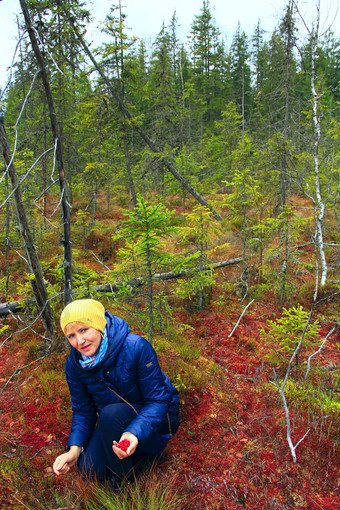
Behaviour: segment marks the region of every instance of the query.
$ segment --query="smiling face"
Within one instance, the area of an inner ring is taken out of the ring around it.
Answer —
[[[93,356],[98,351],[102,338],[102,333],[96,329],[85,324],[80,322],[72,322],[67,324],[65,328],[65,335],[69,342],[71,346],[78,350],[82,354],[86,356]]]

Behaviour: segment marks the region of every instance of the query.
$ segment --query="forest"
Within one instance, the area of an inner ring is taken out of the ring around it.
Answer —
[[[131,33],[122,1],[113,2],[101,27],[102,43],[96,47],[86,36],[91,17],[86,2],[79,0],[18,0],[22,12],[17,21],[17,45],[7,84],[0,93],[0,145],[3,162],[0,191],[1,252],[0,261],[0,508],[42,510],[202,510],[333,510],[340,507],[340,341],[339,318],[340,286],[340,190],[339,115],[340,39],[331,27],[321,26],[322,2],[311,3],[312,22],[304,19],[298,1],[288,0],[274,31],[266,34],[259,20],[252,34],[246,34],[239,23],[227,48],[209,1],[204,0],[184,41],[176,12],[162,25],[151,47]],[[162,367],[180,392],[181,426],[160,459],[115,494],[75,473],[57,479],[52,472],[53,459],[65,449],[71,421],[70,398],[63,370],[69,350],[58,323],[63,305],[83,296],[100,300],[109,311],[126,320],[134,333],[142,334],[155,348]]]

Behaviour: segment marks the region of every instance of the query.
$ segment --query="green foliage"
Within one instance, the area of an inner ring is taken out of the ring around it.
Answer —
[[[209,248],[212,243],[222,232],[222,227],[214,218],[211,210],[206,207],[198,205],[194,207],[192,213],[185,214],[186,221],[183,227],[179,228],[178,232],[179,236],[178,244],[183,245],[185,249],[179,260],[176,261],[175,272],[178,272],[184,269],[195,271],[187,279],[181,280],[174,291],[176,295],[183,299],[187,298],[191,299],[196,298],[200,310],[205,306],[207,299],[207,289],[213,285],[215,281],[213,271],[201,271],[202,266],[209,265],[208,256],[210,252]]]
[[[274,357],[277,355],[282,356],[291,355],[295,350],[299,342],[309,317],[309,312],[305,311],[300,304],[293,306],[289,309],[283,308],[283,312],[282,317],[274,321],[268,321],[269,328],[266,332],[263,328],[260,332],[263,339],[273,344],[272,353]],[[318,333],[320,325],[317,319],[313,323],[309,323],[305,332],[302,346],[307,353],[318,344]]]
[[[122,258],[124,262],[134,263],[137,256],[141,263],[141,267],[148,271],[149,263],[153,264],[156,263],[160,264],[168,260],[168,255],[162,251],[166,240],[175,230],[171,223],[172,212],[163,207],[161,203],[154,205],[149,204],[140,194],[137,198],[137,207],[134,211],[123,210],[125,217],[113,238],[127,241],[125,248],[121,249],[118,254]]]
[[[261,300],[266,298],[265,297],[266,293],[268,293],[272,292],[272,284],[270,283],[263,283],[259,284],[256,284],[251,286],[250,293],[250,295],[252,298]]]
[[[35,275],[33,273],[29,273],[25,272],[24,275],[24,279],[18,282],[17,289],[18,295],[23,299],[32,299],[33,297],[33,292],[31,284],[31,281],[35,279]]]
[[[199,358],[201,352],[198,346],[190,345],[192,344],[185,339],[179,344],[177,344],[176,349],[183,359],[189,362],[191,362],[195,359]]]
[[[214,284],[214,276],[212,271],[202,271],[190,276],[186,279],[181,280],[174,290],[175,295],[182,299],[188,299],[196,303],[199,309],[199,300],[198,296],[200,292],[204,292],[205,296],[202,301],[201,308],[203,308],[207,303],[207,293],[208,289]],[[191,258],[191,262],[196,259]]]
[[[184,390],[188,390],[188,386],[187,385],[182,379],[182,378],[181,374],[177,374],[177,375],[174,381],[173,380],[173,384],[178,390],[178,391],[182,392]]]
[[[7,325],[0,327],[0,335],[6,331],[9,327],[10,326]]]
[[[64,280],[64,269],[58,257],[56,257],[49,261],[42,261],[41,264],[46,285],[52,309],[56,310],[59,306],[60,299],[56,299],[61,296],[63,292]],[[74,268],[73,275],[73,289],[77,294],[77,298],[88,297],[90,288],[98,284],[99,276],[97,272],[86,265],[87,264],[77,263]],[[90,295],[94,295],[92,291]]]
[[[155,306],[154,297],[154,274],[161,271],[172,259],[172,255],[170,251],[165,248],[176,228],[172,222],[172,217],[174,213],[165,208],[161,203],[154,205],[145,200],[141,195],[137,195],[137,206],[133,211],[123,210],[125,218],[121,222],[113,238],[125,242],[124,246],[118,250],[117,256],[119,261],[115,271],[116,276],[126,281],[133,278],[144,278],[148,286],[147,295],[147,307],[149,326],[149,338],[151,342],[153,332],[154,322],[154,310]],[[130,292],[129,288],[125,288],[120,291],[125,295]],[[163,311],[166,309],[163,299]]]
[[[340,400],[336,395],[319,388],[312,384],[305,383],[301,383],[292,379],[287,382],[286,389],[286,396],[288,404],[298,403],[302,406],[310,410],[310,413],[317,414],[333,415],[338,416],[340,411]]]

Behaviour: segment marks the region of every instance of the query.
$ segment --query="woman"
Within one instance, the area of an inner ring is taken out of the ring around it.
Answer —
[[[102,480],[113,478],[118,480],[129,474],[138,461],[145,455],[157,456],[161,454],[171,436],[177,431],[179,424],[179,398],[177,390],[160,368],[155,351],[147,340],[131,333],[128,325],[124,320],[106,312],[101,302],[90,299],[80,299],[72,302],[65,307],[60,318],[61,327],[71,346],[71,351],[65,365],[66,377],[71,396],[73,416],[67,451],[56,458],[52,469],[56,475],[66,474],[75,463],[84,475]]]

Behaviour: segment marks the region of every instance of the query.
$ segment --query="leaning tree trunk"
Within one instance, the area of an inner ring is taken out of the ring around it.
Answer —
[[[160,150],[135,119],[129,109],[125,106],[124,102],[118,94],[107,77],[98,64],[82,37],[72,18],[70,18],[70,21],[77,37],[81,44],[85,52],[90,59],[94,66],[113,96],[120,110],[129,123],[139,134],[144,141],[154,153],[160,154]],[[193,187],[177,170],[172,163],[165,158],[163,158],[162,163],[190,194],[202,205],[211,210],[214,216],[218,221],[222,221],[222,218]]]
[[[11,181],[21,234],[24,241],[28,262],[31,270],[34,275],[34,279],[30,280],[33,291],[39,312],[40,313],[47,333],[53,344],[56,338],[56,328],[52,312],[49,304],[48,295],[45,285],[41,268],[34,244],[33,237],[30,230],[22,198],[20,186],[15,167],[12,160],[11,153],[6,134],[2,117],[0,120],[0,142],[2,146],[3,155],[7,166],[7,171]]]
[[[5,178],[6,200],[6,226],[5,257],[6,277],[5,292],[6,304],[8,301],[8,292],[10,272],[9,262],[10,242],[10,214],[9,201],[7,200],[9,193],[8,184],[9,186],[8,179],[8,174],[7,172]]]
[[[26,26],[37,62],[41,72],[44,87],[48,106],[52,131],[56,149],[56,159],[59,178],[59,182],[61,194],[61,201],[63,218],[64,234],[63,244],[64,248],[64,302],[67,304],[72,301],[72,257],[71,240],[70,217],[70,210],[68,198],[67,186],[65,176],[60,138],[58,130],[57,119],[52,95],[45,65],[36,37],[31,21],[26,2],[26,0],[20,0],[20,4],[24,15]]]

